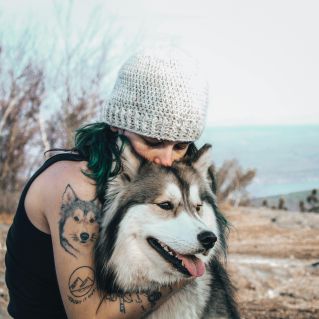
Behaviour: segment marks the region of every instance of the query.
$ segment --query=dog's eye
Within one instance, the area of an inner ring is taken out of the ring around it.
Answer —
[[[96,222],[95,221],[95,219],[94,218],[90,218],[89,222],[92,223]]]
[[[171,210],[175,207],[174,206],[171,202],[166,201],[168,202],[164,202],[157,204],[159,207],[165,210]]]
[[[74,218],[73,219],[78,222],[80,221],[78,220],[80,220],[78,216],[74,216]]]
[[[202,204],[198,204],[196,207],[196,211],[199,212],[200,212],[203,205]]]

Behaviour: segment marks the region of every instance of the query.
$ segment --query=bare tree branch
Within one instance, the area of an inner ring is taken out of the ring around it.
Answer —
[[[244,172],[236,160],[228,160],[223,163],[221,167],[217,171],[216,175],[217,181],[217,197],[220,202],[228,201],[232,197],[233,202],[235,205],[239,205],[242,199],[246,199],[247,195],[246,187],[251,183],[256,174],[255,170],[250,169]]]

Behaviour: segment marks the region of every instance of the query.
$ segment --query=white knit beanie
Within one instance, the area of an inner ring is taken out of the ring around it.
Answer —
[[[184,53],[175,49],[168,49],[152,50],[148,49],[140,52],[130,57],[120,70],[113,90],[102,111],[102,120],[112,126],[127,130],[144,136],[171,141],[193,141],[199,138],[204,128],[208,99],[208,86],[205,78],[200,71],[196,62]]]

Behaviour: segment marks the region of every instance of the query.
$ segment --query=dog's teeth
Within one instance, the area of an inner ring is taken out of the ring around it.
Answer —
[[[165,244],[159,241],[158,241],[162,248],[171,255],[175,257],[178,255],[174,252],[170,250],[169,246],[168,246]]]
[[[182,259],[181,263],[184,268],[185,266],[184,261]]]

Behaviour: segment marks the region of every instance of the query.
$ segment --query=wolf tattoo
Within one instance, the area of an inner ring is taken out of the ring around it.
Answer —
[[[109,182],[99,238],[95,246],[95,265],[97,287],[102,296],[110,292],[123,293],[139,293],[145,291],[156,291],[163,286],[168,286],[184,278],[195,278],[189,284],[174,294],[160,307],[147,316],[151,319],[205,319],[220,318],[237,319],[239,315],[233,295],[234,290],[223,264],[226,254],[227,221],[217,208],[214,191],[215,185],[210,157],[210,146],[206,145],[199,150],[195,156],[174,163],[172,167],[163,167],[142,159],[127,144],[122,155],[123,172]]]
[[[79,199],[71,186],[68,184],[63,195],[59,224],[60,243],[66,252],[77,258],[81,254],[90,253],[93,249],[94,243],[97,238],[99,230],[99,221],[100,209],[94,200],[92,201],[86,201]]]

